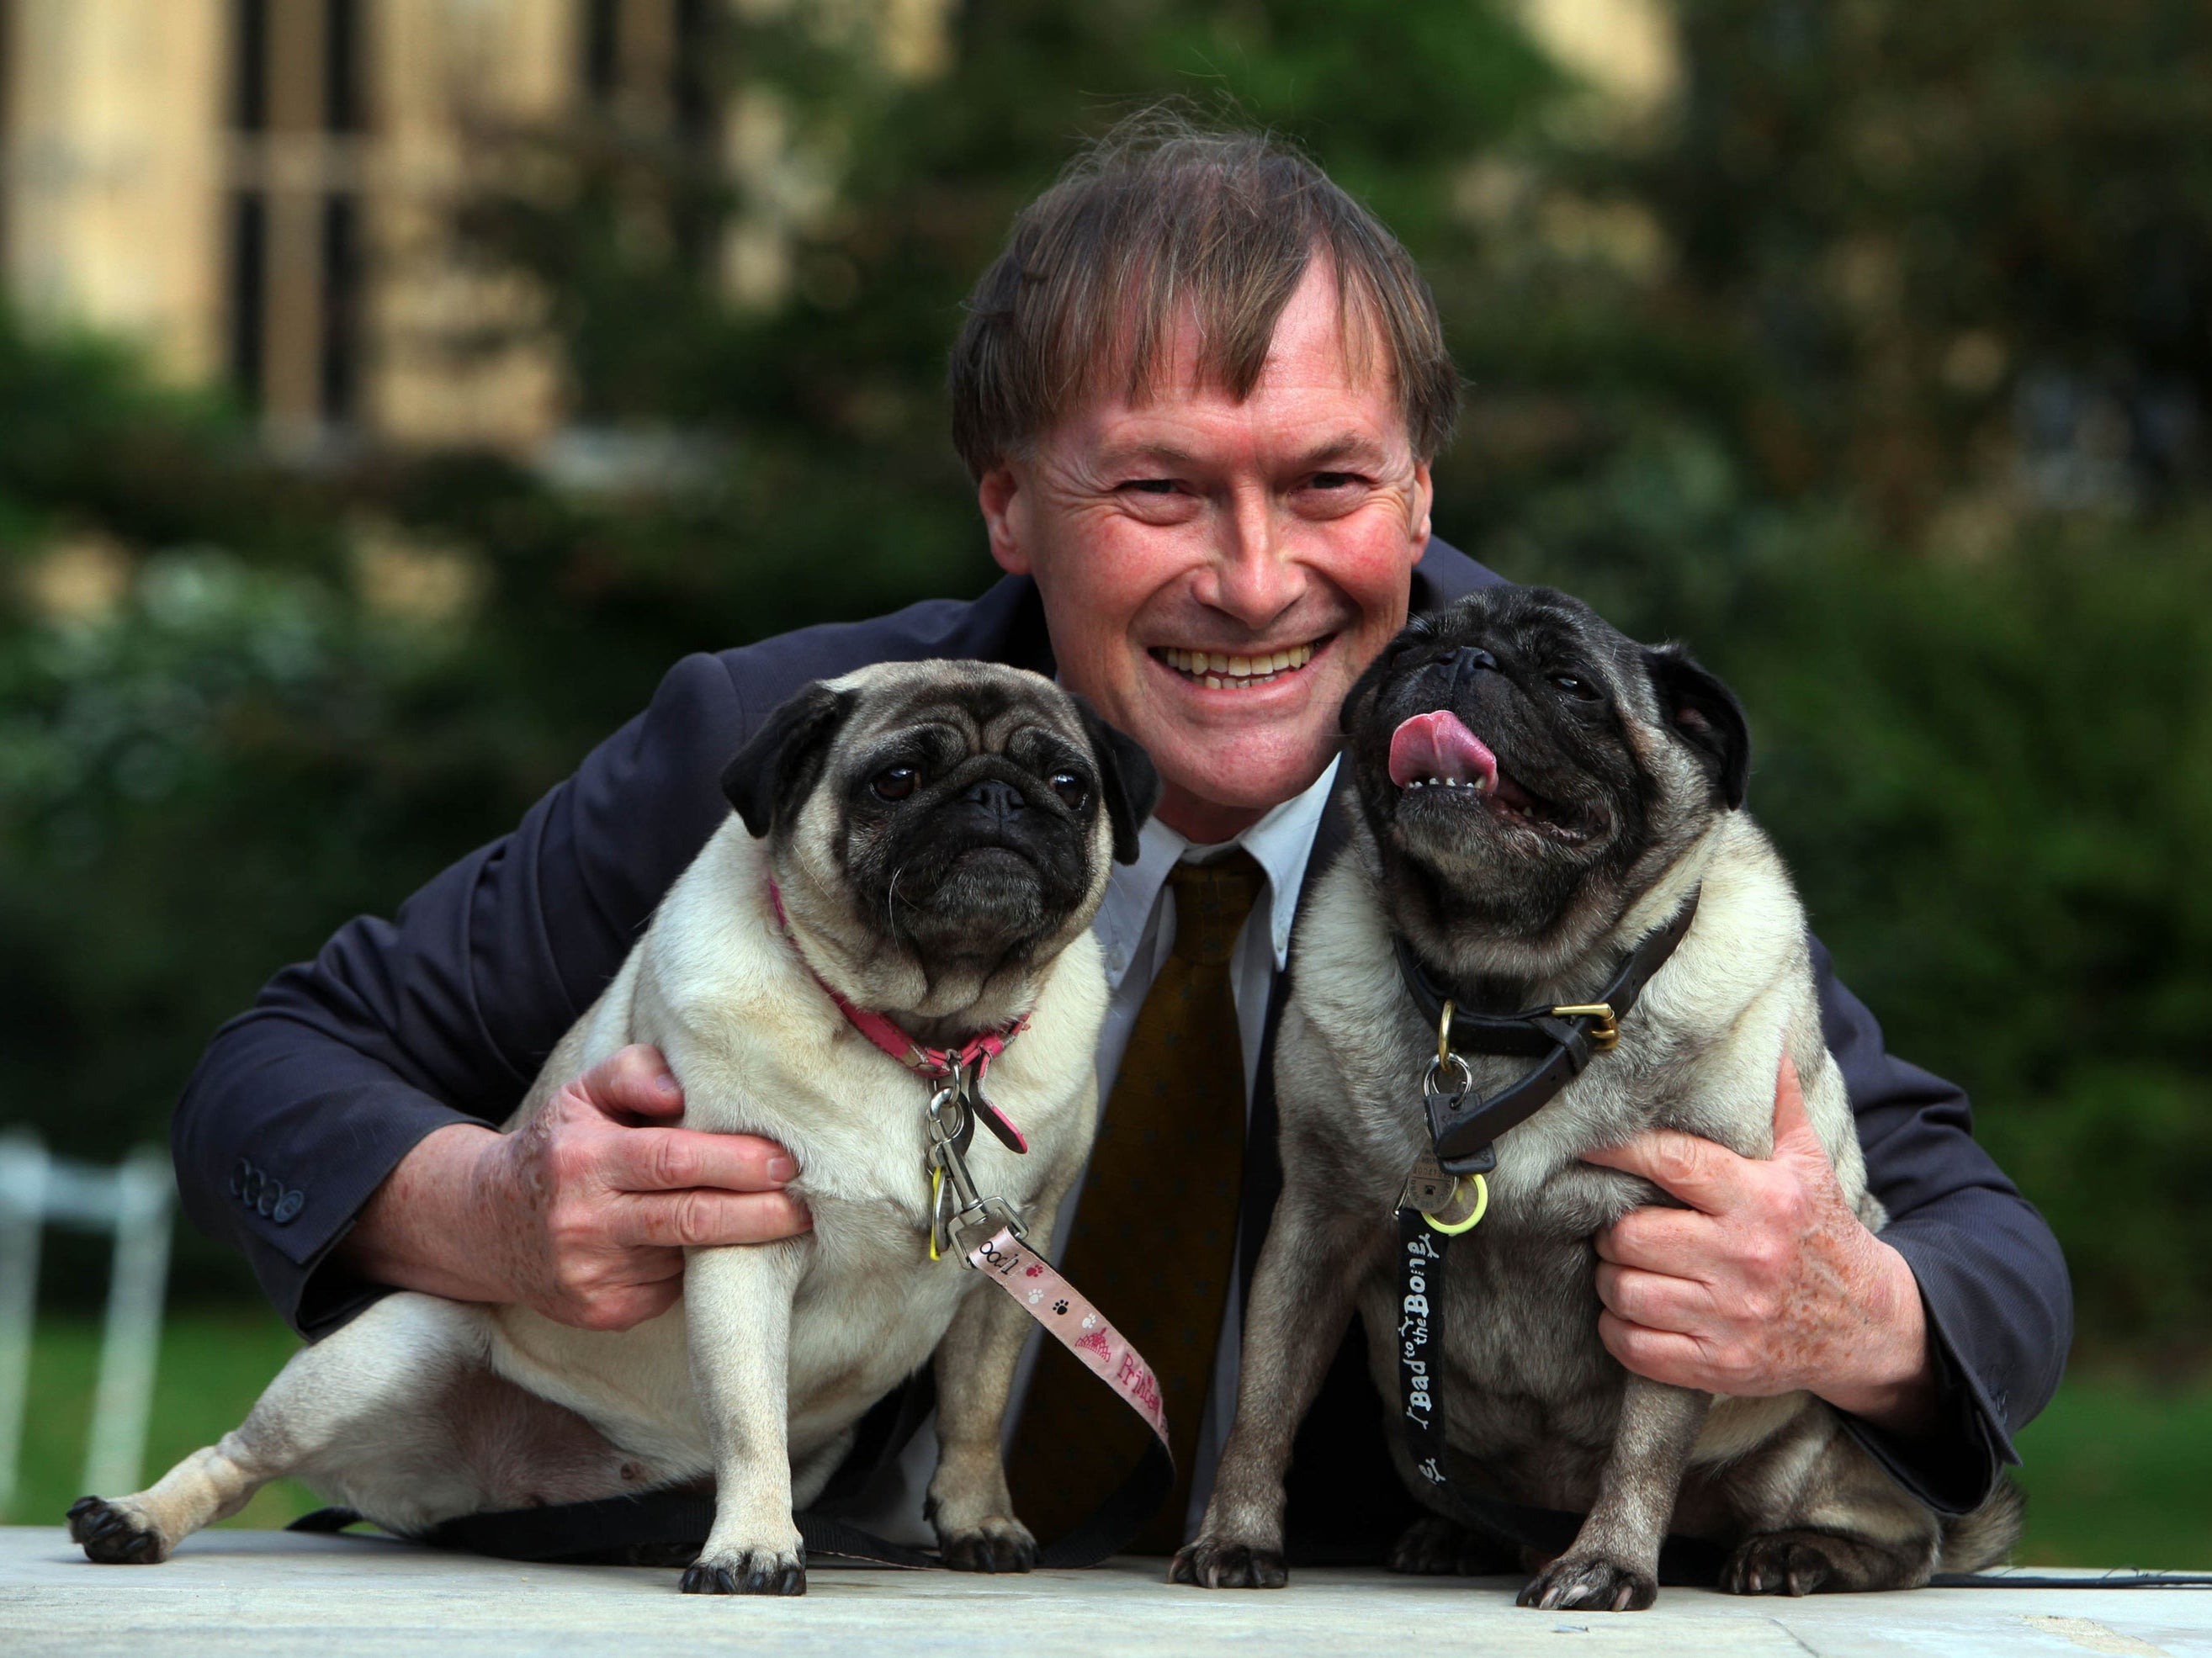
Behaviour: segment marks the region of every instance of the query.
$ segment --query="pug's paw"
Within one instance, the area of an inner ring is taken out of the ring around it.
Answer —
[[[1004,1516],[986,1519],[977,1526],[954,1532],[939,1530],[939,1550],[943,1564],[951,1570],[986,1573],[1027,1573],[1035,1567],[1038,1547],[1030,1531],[1016,1518]]]
[[[799,1595],[805,1594],[805,1571],[803,1550],[760,1547],[738,1550],[709,1550],[684,1572],[680,1583],[681,1593],[732,1595]]]
[[[69,1533],[91,1561],[104,1564],[152,1564],[167,1558],[170,1544],[149,1518],[126,1499],[112,1502],[94,1495],[79,1498],[68,1511]]]
[[[1651,1573],[1603,1557],[1577,1556],[1571,1552],[1553,1562],[1519,1592],[1517,1606],[1548,1610],[1579,1609],[1622,1611],[1647,1609],[1656,1601],[1657,1584]]]
[[[1784,1594],[1797,1597],[1814,1592],[1865,1591],[1915,1587],[1925,1581],[1929,1563],[1924,1554],[1846,1535],[1809,1530],[1785,1530],[1753,1535],[1740,1544],[1722,1569],[1718,1585],[1724,1592],[1741,1594]]]
[[[1395,1542],[1385,1564],[1389,1571],[1408,1575],[1478,1576],[1510,1573],[1520,1569],[1519,1558],[1492,1541],[1449,1519],[1431,1515],[1412,1523]]]
[[[1279,1551],[1205,1538],[1182,1548],[1171,1563],[1169,1574],[1170,1582],[1211,1588],[1279,1588],[1286,1585],[1287,1572],[1283,1556]]]

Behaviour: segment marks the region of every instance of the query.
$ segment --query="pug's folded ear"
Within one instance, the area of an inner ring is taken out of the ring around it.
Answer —
[[[805,685],[774,712],[723,771],[721,788],[752,835],[763,838],[796,815],[818,780],[832,742],[858,701],[858,692],[836,689],[818,680]]]
[[[1745,712],[1736,696],[1722,681],[1696,663],[1680,646],[1672,645],[1644,652],[1646,668],[1662,720],[1703,759],[1713,778],[1717,795],[1730,810],[1742,806],[1746,796],[1750,755],[1750,739]]]
[[[1158,772],[1146,750],[1134,740],[1104,721],[1086,697],[1071,693],[1101,773],[1101,796],[1112,827],[1114,860],[1124,864],[1133,863],[1139,854],[1139,832],[1157,804],[1161,786]]]

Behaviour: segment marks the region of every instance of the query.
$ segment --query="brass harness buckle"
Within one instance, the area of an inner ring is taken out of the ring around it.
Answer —
[[[1598,1023],[1589,1034],[1593,1048],[1599,1052],[1608,1052],[1618,1045],[1620,1035],[1616,1016],[1609,1003],[1569,1005],[1553,1007],[1550,1011],[1554,1017],[1585,1017],[1597,1020]]]

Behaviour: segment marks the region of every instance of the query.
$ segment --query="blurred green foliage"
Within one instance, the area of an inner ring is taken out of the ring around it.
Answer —
[[[1667,110],[1626,115],[1576,83],[1488,0],[1198,5],[1192,0],[968,0],[938,71],[902,77],[809,11],[726,28],[712,72],[777,113],[815,207],[795,214],[678,131],[607,113],[551,130],[485,135],[510,163],[458,221],[477,257],[534,278],[588,429],[665,463],[584,490],[491,456],[371,454],[280,467],[223,410],[155,390],[111,351],[0,334],[0,1095],[65,1149],[98,1156],[157,1129],[200,1044],[272,968],[497,832],[641,703],[675,656],[988,581],[969,486],[946,441],[942,368],[968,284],[1082,136],[1164,94],[1288,132],[1396,228],[1429,273],[1473,392],[1460,440],[1437,461],[1438,531],[1509,574],[1578,590],[1634,633],[1685,636],[1745,695],[1759,747],[1753,802],[1790,857],[1844,976],[1887,1021],[1893,1048],[1972,1087],[1984,1135],[2058,1226],[2081,1284],[2084,1333],[2105,1343],[2186,1348],[2212,1331],[2212,1090],[2197,1041],[2212,1023],[2212,926],[2196,853],[2212,840],[2212,560],[2206,559],[2212,298],[2212,13],[2167,2],[1684,0],[1685,84]],[[733,303],[719,254],[725,228],[771,218],[790,229],[788,290],[771,304]],[[63,569],[114,591],[98,604],[56,600]],[[240,1281],[204,1249],[184,1257],[190,1284]]]

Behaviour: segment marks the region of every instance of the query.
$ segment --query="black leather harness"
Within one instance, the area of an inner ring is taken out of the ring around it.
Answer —
[[[1438,1030],[1438,1049],[1424,1081],[1425,1108],[1431,1149],[1416,1164],[1398,1201],[1400,1435],[1407,1463],[1426,1488],[1431,1506],[1482,1535],[1515,1548],[1554,1556],[1570,1546],[1584,1520],[1582,1515],[1504,1501],[1483,1492],[1484,1477],[1446,1438],[1435,1348],[1450,1245],[1480,1219],[1488,1199],[1483,1177],[1495,1167],[1495,1140],[1544,1108],[1599,1055],[1618,1045],[1621,1021],[1690,931],[1699,896],[1694,890],[1673,918],[1638,942],[1595,1001],[1496,1015],[1465,1008],[1430,975],[1402,936],[1393,936],[1396,958],[1409,995]],[[1723,1558],[1717,1546],[1705,1540],[1670,1535],[1661,1552],[1661,1582],[1709,1584],[1716,1581]],[[1535,1067],[1486,1098],[1475,1089],[1465,1053],[1534,1058]],[[1467,1216],[1443,1219],[1459,1204],[1470,1181],[1478,1196]]]
[[[1640,941],[1594,1003],[1539,1007],[1505,1015],[1486,1014],[1466,1005],[1438,987],[1401,934],[1392,940],[1402,979],[1413,1000],[1439,1030],[1438,1062],[1430,1075],[1432,1084],[1462,1053],[1536,1058],[1540,1064],[1498,1093],[1486,1098],[1476,1092],[1463,1060],[1457,1065],[1462,1084],[1457,1089],[1424,1088],[1431,1147],[1444,1173],[1462,1175],[1486,1172],[1494,1166],[1493,1141],[1541,1109],[1583,1071],[1595,1054],[1610,1050],[1619,1041],[1619,1024],[1691,929],[1700,894],[1694,889],[1674,918]]]

